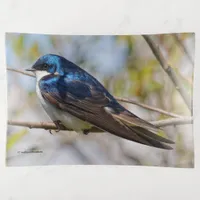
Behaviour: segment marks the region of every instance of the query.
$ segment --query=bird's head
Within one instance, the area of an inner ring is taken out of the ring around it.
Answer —
[[[30,69],[26,69],[26,71],[30,71],[34,73],[36,73],[35,74],[37,78],[41,77],[40,78],[46,75],[51,74],[58,73],[56,74],[63,75],[64,73],[63,67],[64,65],[62,64],[68,61],[64,58],[58,55],[50,54],[46,54],[48,55],[41,56],[33,65]]]

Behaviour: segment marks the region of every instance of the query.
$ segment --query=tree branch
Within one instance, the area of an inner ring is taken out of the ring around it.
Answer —
[[[31,129],[32,128],[42,129],[49,130],[56,130],[57,128],[54,123],[50,122],[29,122],[21,121],[8,120],[7,124],[10,125],[14,126],[18,126],[27,127]],[[163,120],[156,121],[150,122],[154,125],[158,127],[164,127],[173,125],[177,125],[192,124],[193,122],[193,121],[192,117],[184,117],[180,118],[174,118]],[[90,129],[90,132],[101,132],[103,131],[95,127],[94,127]],[[72,130],[67,128],[63,126],[62,125],[61,130],[63,130],[72,131]]]
[[[193,66],[194,66],[194,62],[192,58],[187,49],[180,38],[178,34],[172,34],[175,40],[179,45],[182,50],[186,55]]]
[[[169,77],[172,81],[175,87],[182,97],[189,109],[190,111],[191,109],[191,101],[188,94],[186,92],[183,86],[183,85],[179,79],[175,72],[172,68],[173,67],[169,66],[161,52],[158,46],[152,39],[150,36],[144,35],[143,36],[144,38],[147,43],[151,49],[153,53],[166,73],[167,73]]]
[[[179,118],[174,118],[162,120],[152,122],[152,124],[153,124],[158,127],[164,127],[173,125],[177,125],[192,124],[193,122],[193,118],[191,117],[183,117]]]
[[[8,120],[7,123],[8,125],[17,126],[27,127],[31,129],[34,128],[39,129],[52,130],[56,130],[57,128],[53,122],[27,122],[23,121],[19,122],[21,121]],[[97,128],[96,129],[95,127],[91,129],[90,132],[96,132],[100,131],[103,132]],[[61,130],[74,131],[71,129],[69,129],[64,126],[61,126]]]
[[[168,112],[164,110],[150,106],[145,104],[139,103],[137,101],[128,99],[127,98],[123,98],[115,97],[117,100],[123,102],[132,104],[145,108],[149,110],[163,114],[167,116],[176,117],[178,118],[183,117],[179,115],[174,113]],[[7,70],[19,73],[25,75],[33,77],[36,77],[33,74],[25,72],[21,70],[11,68],[7,68]]]
[[[16,69],[7,67],[7,70],[19,73],[25,75],[33,77],[34,77],[36,76],[30,73],[26,72],[25,72],[21,70]]]
[[[150,106],[145,104],[139,103],[137,101],[125,98],[115,97],[118,101],[124,102],[137,105],[141,107],[145,108],[149,110],[163,114],[169,116],[177,118],[181,118],[183,116],[179,115],[178,115],[174,113],[168,112],[164,110]]]

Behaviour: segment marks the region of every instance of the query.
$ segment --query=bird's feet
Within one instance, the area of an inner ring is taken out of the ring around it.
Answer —
[[[59,132],[63,126],[64,125],[62,125],[60,120],[55,120],[57,121],[53,121],[56,126],[57,130],[55,130],[55,132]],[[50,134],[52,134],[52,130],[49,130]]]
[[[88,135],[90,131],[90,129],[84,129],[83,132],[84,135]]]

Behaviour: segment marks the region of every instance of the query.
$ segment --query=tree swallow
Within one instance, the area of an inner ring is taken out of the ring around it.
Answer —
[[[104,87],[99,81],[80,67],[61,56],[52,54],[48,54],[39,58],[31,68],[26,71],[31,71],[35,73],[37,81],[36,82],[36,91],[39,98],[44,109],[54,123],[59,131],[61,126],[62,125],[73,130],[78,132],[80,131],[86,134],[88,133],[90,128],[93,126],[122,138],[146,145],[163,149],[171,149],[173,148],[165,143],[174,144],[174,142],[170,140],[160,136],[157,133],[162,130],[148,122],[143,120],[126,109],[121,105],[117,101]]]

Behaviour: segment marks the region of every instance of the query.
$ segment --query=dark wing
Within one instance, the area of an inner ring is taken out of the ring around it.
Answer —
[[[85,121],[89,122],[95,126],[103,130],[123,138],[143,144],[159,148],[167,149],[171,149],[173,148],[161,142],[173,144],[173,142],[156,134],[161,130],[146,121],[139,118],[122,107],[118,102],[111,98],[110,94],[102,87],[95,86],[94,84],[90,84],[79,80],[68,80],[65,76],[50,75],[45,77],[40,80],[39,85],[42,95],[46,101],[50,102],[54,106],[67,112]]]

